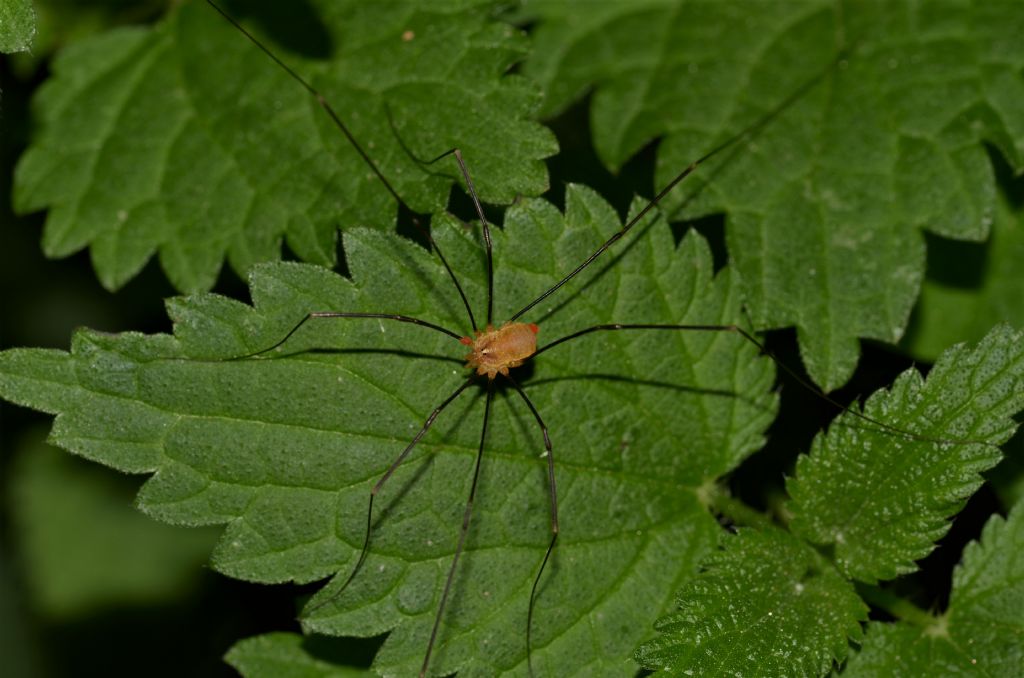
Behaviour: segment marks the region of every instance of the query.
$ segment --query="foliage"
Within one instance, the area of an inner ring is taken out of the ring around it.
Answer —
[[[922,613],[900,590],[999,460],[1024,403],[1024,343],[1014,299],[1022,279],[1013,265],[1022,201],[1016,175],[1024,165],[1024,10],[1000,3],[792,3],[785,5],[656,1],[577,7],[557,2],[530,3],[516,17],[528,30],[510,27],[488,3],[467,1],[452,6],[310,2],[287,12],[272,5],[227,7],[326,97],[409,207],[430,216],[430,231],[462,283],[479,321],[486,307],[486,270],[479,225],[462,226],[458,170],[453,158],[422,164],[453,146],[462,148],[480,196],[494,214],[495,322],[508,318],[590,254],[645,202],[615,203],[556,174],[552,193],[543,160],[555,152],[554,135],[536,119],[551,115],[565,150],[551,167],[572,166],[576,137],[625,183],[652,192],[631,158],[656,139],[645,171],[661,186],[702,153],[745,129],[746,135],[711,158],[661,205],[674,226],[656,214],[523,320],[539,323],[541,344],[596,323],[738,324],[754,331],[794,325],[807,373],[827,390],[848,382],[858,362],[860,336],[894,342],[904,334],[923,284],[926,291],[905,344],[915,355],[939,359],[926,378],[913,367],[838,418],[811,443],[772,457],[765,433],[784,440],[772,362],[735,332],[596,332],[543,353],[517,376],[551,432],[558,486],[560,539],[539,589],[530,640],[537,675],[622,675],[641,666],[683,674],[823,675],[833,670],[921,674],[930,660],[967,668],[944,654],[969,636],[982,666],[1014,666],[1022,626],[1010,606],[990,602],[1017,598],[1020,507],[967,550],[946,612]],[[440,332],[384,319],[313,319],[269,352],[310,311],[403,313],[469,335],[467,315],[437,257],[405,236],[416,228],[312,97],[203,3],[183,3],[154,25],[101,32],[61,51],[34,99],[33,141],[16,166],[12,202],[22,214],[47,209],[42,250],[60,258],[88,246],[96,276],[107,290],[130,286],[154,254],[177,290],[197,293],[166,302],[174,333],[75,331],[70,351],[21,347],[0,353],[0,396],[56,416],[51,440],[70,452],[127,473],[147,475],[137,506],[161,522],[222,530],[210,562],[215,570],[246,582],[310,584],[334,576],[305,603],[300,634],[265,634],[237,643],[226,659],[245,675],[355,675],[363,670],[312,638],[386,635],[371,668],[387,676],[418,672],[457,538],[480,433],[484,388],[472,387],[450,406],[376,499],[370,555],[344,591],[363,544],[369,491],[435,408],[464,381],[463,346]],[[526,603],[552,530],[541,434],[515,389],[500,388],[492,411],[473,522],[430,665],[431,675],[526,674]],[[768,459],[772,469],[755,496],[731,497],[728,478]],[[989,263],[964,282],[956,247],[944,238],[968,239]],[[231,295],[210,293],[226,260],[249,284]],[[773,478],[786,473],[788,500],[772,499]],[[868,621],[868,604],[898,621]]]
[[[846,638],[861,644],[868,654],[874,652],[871,636],[862,641],[858,623],[865,618],[849,579],[872,583],[916,570],[915,561],[927,556],[949,527],[948,520],[981,483],[980,472],[993,467],[1001,458],[998,447],[1017,429],[1012,416],[1024,409],[1024,334],[998,326],[972,351],[962,344],[945,352],[924,383],[914,369],[901,374],[890,391],[877,392],[867,400],[863,411],[875,421],[869,423],[847,411],[833,423],[828,433],[817,436],[809,455],[799,458],[795,475],[788,481],[792,536],[741,531],[739,536],[725,540],[724,551],[705,561],[701,573],[679,593],[680,610],[658,621],[664,636],[642,646],[636,656],[646,667],[715,675],[746,673],[820,675],[847,657]],[[1009,666],[1019,657],[1020,621],[1010,605],[986,616],[988,623],[970,628],[986,663]],[[992,566],[985,587],[1016,596],[1020,575],[1011,566]],[[827,545],[830,557],[826,562],[809,544]],[[915,611],[915,620],[942,626],[925,613]],[[871,623],[881,637],[889,633],[885,624]],[[899,642],[887,661],[898,662]],[[925,675],[933,672],[908,670],[904,675]],[[904,434],[876,425],[897,426]],[[909,664],[928,658],[926,652]]]
[[[139,508],[165,521],[189,525],[226,523],[228,527],[213,556],[214,568],[236,577],[262,582],[313,581],[353,567],[361,547],[369,489],[433,407],[460,383],[463,347],[451,338],[395,323],[322,321],[307,325],[271,359],[222,361],[268,347],[310,311],[327,308],[401,313],[455,328],[463,324],[440,266],[415,244],[371,231],[352,230],[344,237],[352,282],[317,267],[285,263],[257,267],[250,281],[254,308],[213,295],[171,301],[176,336],[76,334],[71,352],[12,349],[0,358],[0,387],[7,399],[59,415],[52,437],[62,447],[127,472],[154,474],[139,494]],[[771,364],[738,337],[637,334],[589,338],[553,351],[535,366],[527,391],[553,432],[563,528],[556,561],[538,604],[536,662],[556,674],[587,662],[608,672],[646,635],[647,599],[656,610],[666,607],[681,572],[660,564],[696,561],[709,547],[714,523],[698,504],[696,493],[759,447],[773,411]],[[434,616],[437,587],[451,556],[479,430],[480,392],[457,402],[382,494],[373,555],[345,595],[335,598],[332,586],[314,602],[331,600],[305,621],[310,630],[359,635],[395,628],[378,657],[380,667],[403,675],[418,667]],[[540,435],[509,391],[494,408],[461,599],[452,605],[434,670],[473,669],[489,673],[524,662],[525,601],[550,534]],[[716,324],[740,314],[736,286],[727,271],[712,279],[710,253],[700,236],[686,237],[677,252],[666,227],[657,223],[614,268],[589,272],[571,303],[549,307],[535,318],[552,339],[579,327],[625,319]],[[499,315],[533,297],[619,226],[612,210],[590,191],[571,189],[564,218],[545,201],[524,201],[507,213],[504,230],[495,233],[496,288],[523,296],[498,298]],[[616,620],[615,641],[603,641],[604,655],[579,654],[576,635],[591,632],[586,610]],[[455,261],[480,261],[477,241],[449,222],[437,229],[438,243]],[[479,302],[484,289],[481,267],[462,272],[471,298]],[[604,566],[585,578],[569,564],[596,561]],[[481,635],[495,645],[486,655],[475,651]]]
[[[642,646],[636,656],[643,665],[668,671],[685,666],[689,672],[704,675],[731,675],[751,673],[765,675],[821,675],[827,673],[833,661],[845,659],[848,638],[859,642],[861,635],[860,623],[866,619],[866,607],[849,584],[817,552],[781,531],[741,529],[736,536],[725,540],[724,548],[705,559],[700,575],[689,582],[679,594],[679,610],[657,621],[656,628],[664,635]]]
[[[36,19],[31,0],[5,0],[0,6],[0,52],[9,53],[27,51],[31,49],[36,32]]]
[[[241,274],[255,262],[278,258],[282,239],[304,259],[326,265],[335,263],[336,230],[340,224],[381,224],[394,219],[396,204],[319,107],[224,21],[197,2],[174,11],[154,28],[121,28],[72,45],[54,61],[54,77],[35,98],[42,129],[18,166],[14,198],[19,211],[49,208],[42,246],[49,256],[66,256],[88,245],[98,274],[106,287],[115,290],[135,275],[155,252],[177,289],[191,291],[211,288],[225,256]],[[540,159],[555,152],[550,133],[524,118],[535,108],[533,91],[520,78],[500,77],[509,64],[524,55],[524,37],[477,11],[382,7],[324,2],[325,24],[316,24],[314,16],[291,18],[290,31],[313,30],[303,41],[314,50],[333,50],[328,63],[308,63],[288,55],[329,97],[406,201],[418,211],[434,211],[443,207],[451,180],[413,162],[399,144],[388,119],[417,156],[430,159],[458,142],[470,153],[480,148],[461,139],[483,138],[482,130],[502,130],[502,135],[488,135],[480,173],[506,179],[480,182],[481,194],[493,202],[510,202],[518,193],[538,194],[548,186]],[[447,139],[433,130],[448,129]],[[407,30],[419,38],[402,39]]]
[[[1024,663],[1024,561],[1020,557],[1024,539],[1024,505],[1018,504],[1005,521],[997,515],[986,525],[980,541],[970,544],[965,551],[963,562],[954,575],[950,605],[943,615],[926,620],[925,625],[902,622],[891,624],[871,623],[861,652],[852,659],[846,673],[851,676],[981,675],[1014,675]]]
[[[247,678],[273,678],[284,675],[305,678],[358,678],[370,675],[368,671],[338,665],[318,657],[314,649],[308,646],[316,644],[296,634],[278,632],[247,639],[236,644],[224,659]]]
[[[26,574],[40,607],[48,616],[82,618],[111,605],[166,599],[189,594],[194,581],[193,573],[206,559],[217,537],[208,530],[187,530],[154,523],[130,507],[131,495],[116,478],[43,444],[23,451],[13,472],[14,500],[19,507],[17,528],[28,558],[35,566]]]

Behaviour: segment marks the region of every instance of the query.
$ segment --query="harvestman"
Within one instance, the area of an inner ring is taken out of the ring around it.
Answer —
[[[528,607],[526,640],[528,665],[532,674],[530,633],[537,588],[558,539],[559,527],[554,455],[549,432],[539,412],[510,371],[556,346],[594,332],[628,330],[649,330],[727,332],[737,334],[755,346],[804,386],[836,407],[885,430],[915,439],[942,442],[894,427],[849,408],[830,398],[779,361],[751,334],[737,325],[623,324],[603,324],[587,327],[537,347],[538,325],[520,322],[520,318],[571,280],[623,237],[653,209],[668,193],[707,160],[762,128],[816,84],[833,67],[834,63],[802,86],[761,119],[720,144],[689,165],[658,192],[654,198],[580,264],[498,327],[493,325],[493,267],[490,229],[462,154],[457,148],[448,151],[426,164],[431,164],[449,156],[455,157],[481,224],[487,264],[487,323],[480,329],[462,286],[428,230],[414,216],[414,224],[437,255],[460,297],[474,333],[473,337],[464,336],[443,326],[417,318],[398,314],[330,311],[309,313],[274,345],[239,358],[250,358],[267,353],[283,345],[309,320],[329,318],[354,318],[388,320],[418,325],[449,336],[469,348],[465,363],[474,372],[430,413],[420,429],[372,488],[368,502],[366,532],[359,558],[339,591],[308,611],[313,611],[331,602],[344,592],[360,570],[368,554],[371,535],[374,498],[432,426],[439,414],[479,378],[486,377],[485,405],[479,445],[475,458],[473,476],[456,547],[448,572],[419,675],[426,674],[459,559],[464,549],[478,483],[496,378],[504,379],[519,395],[535,419],[543,437],[549,490],[551,537],[532,585]],[[308,92],[316,101],[400,206],[415,214],[398,194],[321,93],[276,56],[260,41],[211,0],[206,0],[210,5]]]

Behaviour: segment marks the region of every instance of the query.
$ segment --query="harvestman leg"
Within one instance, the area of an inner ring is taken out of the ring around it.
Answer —
[[[697,170],[698,167],[724,151],[733,144],[746,137],[754,135],[789,108],[828,74],[848,53],[843,49],[828,66],[789,95],[764,116],[737,132],[691,163],[660,190],[649,203],[578,266],[569,271],[563,278],[538,297],[521,308],[509,319],[509,323],[514,323],[528,310],[546,299],[575,277],[614,244],[623,239],[629,231],[659,203],[684,179]],[[722,331],[736,331],[723,328]],[[657,329],[647,325],[647,329]],[[757,343],[753,337],[747,337]],[[604,327],[600,329],[614,329]]]
[[[552,536],[531,589],[528,607],[526,644],[529,673],[533,675],[531,652],[531,633],[534,604],[539,583],[555,546],[559,532],[557,498],[553,451],[548,429],[538,411],[515,379],[506,373],[504,376],[519,394],[535,418],[542,432],[546,453],[551,513],[551,528]],[[432,164],[450,155],[454,155],[481,223],[486,252],[488,291],[487,325],[491,326],[493,315],[493,270],[492,243],[489,226],[470,175],[459,148],[454,148],[423,164]],[[448,578],[426,656],[420,676],[424,675],[439,626],[441,616],[458,559],[461,553],[468,528],[472,502],[475,492],[480,460],[478,456],[472,488],[455,557]],[[485,411],[483,428],[486,433],[493,384],[491,380],[488,385],[488,402]],[[673,185],[695,169],[696,163],[676,180]],[[480,451],[482,455],[484,441],[482,433]],[[614,239],[625,234],[628,227]],[[514,321],[522,312],[509,320]],[[642,219],[642,212],[636,220]]]
[[[372,511],[374,498],[432,425],[437,416],[477,378],[473,375],[429,415],[422,428],[373,487],[368,504],[366,533],[359,559],[346,580],[335,594],[308,610],[312,612],[333,601],[347,589],[367,558],[372,529]],[[493,394],[493,380],[489,380],[480,444],[476,460],[471,490],[467,503],[456,549],[449,571],[420,674],[425,676],[457,565],[467,537],[478,480]],[[242,357],[253,357],[275,349],[284,344],[309,320],[325,318],[369,318],[386,319],[424,326],[459,340],[463,339],[458,333],[439,325],[416,318],[397,314],[350,312],[311,312],[298,322],[282,339],[269,347]],[[487,257],[488,302],[487,325],[491,326],[493,315],[493,268],[492,241],[488,224],[460,150],[452,149],[430,162],[435,162],[449,155],[454,155],[460,167],[481,222]],[[553,548],[557,532],[557,513],[553,463],[549,436],[539,414],[518,385],[513,381],[514,386],[526,402],[542,427],[548,454],[549,476],[551,483],[553,536],[537,578],[534,583],[530,606],[532,616],[532,602],[540,576]],[[448,269],[450,275],[464,301],[473,329],[477,329],[468,301],[453,273]],[[306,84],[340,127],[340,122],[320,95]],[[448,268],[438,248],[442,263]],[[289,69],[278,61],[281,66],[291,73]],[[265,48],[253,39],[266,53]],[[291,74],[304,83],[298,76]]]
[[[387,319],[426,327],[448,335],[458,340],[462,337],[453,331],[442,326],[416,318],[398,314],[351,312],[310,312],[304,317],[281,339],[273,345],[255,352],[236,357],[234,360],[240,360],[255,357],[271,351],[283,345],[303,326],[310,320],[328,318],[352,318]]]
[[[532,359],[541,353],[558,345],[590,333],[600,331],[633,330],[701,331],[710,332],[725,332],[737,334],[758,348],[762,354],[768,357],[800,385],[841,411],[852,415],[873,425],[904,438],[926,442],[967,444],[974,443],[985,443],[985,441],[972,439],[941,439],[917,434],[886,423],[863,413],[850,405],[843,405],[803,377],[779,359],[760,341],[749,332],[734,324],[723,325],[679,324],[628,324],[612,323],[592,326],[567,335],[549,343],[538,349],[529,359]]]
[[[505,375],[507,379],[522,398],[534,416],[541,430],[544,440],[547,463],[551,513],[551,528],[552,536],[532,586],[529,600],[527,620],[527,632],[526,636],[528,669],[531,676],[533,675],[531,644],[531,638],[532,620],[537,589],[547,563],[554,549],[559,532],[557,497],[553,451],[548,429],[535,406],[518,383],[511,376]]]
[[[709,158],[768,123],[820,78],[814,78],[761,120],[727,140],[687,167],[656,195],[648,205],[582,263],[552,287],[511,317],[508,321],[513,322],[568,282],[631,230],[665,195]],[[398,194],[354,137],[323,95],[296,73],[212,0],[206,0],[211,6],[292,78],[302,85],[324,111],[399,204],[412,214],[416,214]],[[509,379],[533,413],[543,431],[547,448],[549,483],[552,505],[552,538],[531,591],[527,636],[528,661],[530,641],[529,629],[537,586],[554,547],[558,532],[556,494],[554,479],[553,457],[547,430],[538,412],[518,385]],[[494,383],[489,382],[487,406],[472,488],[455,557],[448,578],[421,673],[425,674],[456,564],[463,548],[477,482]],[[388,319],[427,327],[461,340],[458,334],[433,323],[397,314],[315,312],[307,315],[280,341],[268,348],[241,357],[255,357],[283,345],[300,327],[313,318],[371,318]],[[471,383],[472,377],[433,411],[416,437],[389,468],[371,492],[366,540],[359,561],[342,589],[346,588],[365,558],[372,524],[372,502],[376,494],[430,427],[437,415]],[[487,256],[488,298],[487,323],[491,324],[493,315],[493,277],[492,246],[489,228],[473,184],[459,150],[454,148],[433,161],[454,153],[482,225]],[[604,325],[591,327],[555,341],[539,349],[534,356],[556,345],[594,331],[630,329],[657,329],[727,331],[738,333],[767,353],[762,344],[742,329],[735,326]],[[467,297],[443,254],[429,233],[414,215],[413,222],[436,253],[460,295],[473,329],[478,329]],[[896,429],[841,405],[809,386],[838,407],[888,429]],[[798,375],[794,375],[801,383],[808,385]],[[787,372],[794,373],[776,360]]]
[[[367,507],[367,532],[362,544],[358,559],[341,588],[329,598],[310,607],[305,613],[313,612],[333,601],[346,590],[367,558],[370,547],[370,538],[373,531],[374,498],[379,494],[385,483],[406,459],[431,427],[439,414],[476,380],[477,375],[472,375],[448,396],[432,411],[411,441],[391,464],[370,491],[370,501]],[[325,319],[329,317],[350,317],[350,319],[377,319],[393,321],[426,327],[458,339],[463,338],[451,330],[410,316],[393,313],[375,313],[332,311],[314,311],[305,315],[281,340],[268,347],[233,359],[242,359],[263,354],[285,344],[305,324],[312,320]],[[486,428],[486,411],[482,425]],[[489,409],[489,388],[488,390],[488,411]],[[462,549],[462,540],[458,546]]]
[[[688,166],[657,194],[654,199],[590,256],[553,286],[511,317],[508,321],[513,322],[568,282],[631,230],[666,194],[708,159],[767,124],[802,95],[832,68],[832,64],[818,76],[813,78],[760,120],[727,140]],[[415,214],[393,188],[323,96],[211,0],[206,1],[289,75],[307,90],[399,204],[412,214],[414,226],[421,232],[438,256],[460,295],[474,330],[478,329],[468,299],[442,252]],[[590,327],[552,342],[537,350],[534,356],[559,344],[592,332],[633,329],[696,330],[738,333],[770,357],[800,383],[840,409],[888,430],[916,439],[947,442],[913,434],[876,420],[840,404],[813,386],[777,359],[752,335],[735,325],[685,325],[609,324]],[[484,422],[471,491],[455,556],[448,577],[421,673],[425,674],[457,563],[463,548],[476,489],[494,384],[489,382]],[[529,629],[537,586],[554,547],[558,532],[557,510],[553,460],[547,429],[536,409],[515,381],[509,379],[533,413],[544,434],[548,460],[549,486],[552,504],[552,538],[531,591],[527,636],[528,662],[530,645]],[[366,538],[360,558],[352,574],[343,586],[344,590],[365,558],[372,524],[372,502],[376,494],[430,427],[438,414],[474,380],[472,376],[432,412],[416,437],[389,468],[371,492]],[[280,341],[266,349],[240,357],[255,357],[283,345],[304,324],[312,318],[372,318],[387,319],[429,327],[460,340],[460,335],[438,325],[410,317],[393,314],[327,312],[315,312],[307,315]],[[488,264],[488,324],[492,323],[493,293],[492,244],[488,225],[460,151],[453,148],[434,161],[454,153],[482,224]],[[837,57],[836,63],[844,56],[842,51]]]
[[[461,298],[473,329],[478,329],[472,310],[462,287],[441,250],[431,236],[429,229],[421,224],[418,214],[404,201],[363,148],[324,96],[280,59],[274,53],[230,15],[212,0],[207,0],[208,4],[310,94],[342,133],[361,158],[365,162],[398,204],[413,216],[412,220],[415,227],[425,238],[438,257]],[[490,266],[490,240],[485,224],[485,231],[488,244],[488,261]]]
[[[422,165],[431,165],[445,158],[450,155],[454,155],[466,183],[468,191],[481,224],[486,253],[488,290],[487,325],[491,325],[493,320],[493,268],[492,241],[489,223],[486,218],[480,201],[476,192],[474,184],[459,148],[453,148],[428,161],[421,160],[406,149],[406,151],[413,160]]]
[[[291,77],[304,87],[328,116],[399,204],[414,214],[348,129],[323,95],[282,61],[212,0],[206,0],[212,7]],[[493,392],[493,382],[489,380],[483,427],[471,491],[456,552],[448,577],[421,672],[421,676],[425,674],[457,563],[463,549],[476,490]],[[374,497],[430,427],[441,411],[475,380],[475,375],[467,380],[438,407],[430,415],[417,435],[392,464],[371,491],[367,521],[367,533],[361,555],[353,571],[336,596],[348,586],[366,557],[372,525],[372,507]],[[459,339],[460,335],[446,328],[423,320],[395,314],[332,312],[314,312],[308,314],[279,341],[272,346],[239,358],[255,357],[281,346],[309,320],[317,318],[369,318],[388,319],[427,327]],[[459,150],[454,148],[437,159],[454,154],[462,172],[482,225],[487,257],[488,302],[487,325],[491,325],[493,317],[493,266],[492,243],[489,226],[478,198],[471,178]],[[459,293],[474,331],[478,329],[470,304],[461,286],[446,259],[427,229],[423,228],[418,219],[414,218],[414,224],[423,234],[439,258]],[[333,597],[311,609],[316,609],[333,600]]]
[[[465,381],[438,406],[430,414],[419,431],[387,469],[371,490],[367,511],[366,530],[359,558],[340,589],[327,599],[310,608],[307,613],[312,613],[337,599],[347,588],[352,582],[366,560],[372,533],[372,512],[374,500],[387,481],[394,473],[428,431],[440,413],[464,391],[475,379],[475,374]]]
[[[493,399],[494,387],[493,380],[488,380],[485,404],[485,408],[479,446],[475,461],[472,483],[466,505],[457,545],[439,604],[425,657],[420,672],[420,678],[425,676],[447,600],[458,562],[463,550],[468,531],[474,501],[478,483],[488,424],[491,404]],[[468,385],[468,381],[462,388]]]

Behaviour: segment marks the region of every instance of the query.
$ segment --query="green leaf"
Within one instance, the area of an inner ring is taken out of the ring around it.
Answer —
[[[965,550],[962,563],[954,573],[949,609],[929,625],[922,627],[903,622],[893,623],[871,622],[861,649],[850,661],[844,677],[875,676],[970,675],[1003,676],[1017,675],[1024,664],[1024,557],[1024,506],[1018,505],[1005,520],[997,516],[989,520],[979,542],[972,542]]]
[[[328,658],[317,657],[316,641],[294,633],[274,632],[238,641],[227,653],[224,659],[245,678],[364,678],[372,675],[369,671],[345,666],[339,666]]]
[[[185,595],[196,583],[217,536],[206,530],[184,530],[154,523],[130,507],[131,492],[120,479],[73,459],[45,444],[23,445],[10,474],[13,523],[24,562],[24,575],[37,607],[53,618],[82,617],[102,608],[163,602]]]
[[[867,618],[867,609],[851,586],[835,568],[810,547],[780,530],[740,529],[735,537],[723,538],[723,549],[705,559],[699,575],[683,587],[678,596],[678,610],[658,620],[655,628],[663,635],[640,646],[635,656],[644,667],[677,675],[725,676],[748,675],[823,675],[834,662],[843,662],[848,650],[847,639],[858,640],[861,634],[860,622]]]
[[[925,557],[948,528],[947,522],[982,483],[981,472],[993,467],[1002,457],[997,446],[1008,440],[1017,427],[1012,417],[1024,407],[1024,335],[1005,326],[997,326],[974,348],[959,344],[945,352],[924,381],[914,368],[902,373],[890,391],[875,392],[866,402],[863,411],[869,417],[926,439],[910,439],[896,431],[883,429],[845,413],[833,423],[828,434],[816,437],[810,455],[799,459],[795,476],[786,484],[792,501],[793,533],[819,544],[832,546],[837,566],[848,576],[871,583],[917,569],[914,561]]]
[[[0,52],[6,53],[23,52],[31,50],[36,32],[36,16],[31,0],[4,0],[0,5]]]
[[[1024,260],[1024,206],[1014,196],[1024,189],[1024,180],[1018,180],[1006,193],[1000,192],[994,216],[991,237],[983,246],[936,240],[929,246],[929,275],[925,280],[910,329],[901,346],[913,356],[926,361],[934,361],[944,347],[960,341],[977,341],[997,322],[1009,322],[1019,327],[1024,326],[1024,306],[1019,302],[1024,295],[1024,277],[1020,273],[1019,262]]]
[[[551,2],[531,6],[538,20],[534,52],[523,71],[545,87],[545,111],[551,115],[592,87],[591,122],[597,153],[613,171],[645,145],[660,137],[656,186],[663,186],[694,159],[756,121],[821,72],[845,48],[849,54],[779,116],[741,144],[711,159],[684,188],[670,195],[665,206],[681,207],[677,218],[726,212],[726,239],[731,259],[742,275],[757,328],[796,326],[808,374],[828,391],[847,381],[857,363],[859,336],[893,343],[900,338],[920,289],[926,261],[922,228],[942,237],[979,241],[986,239],[995,206],[994,176],[982,142],[993,144],[1017,173],[1024,170],[1024,8],[1020,3],[963,2],[880,3],[876,2],[720,3],[655,0],[650,2],[586,4]]]
[[[193,3],[176,9],[156,27],[114,30],[65,49],[53,63],[54,75],[33,101],[43,127],[17,167],[14,202],[20,212],[49,209],[42,243],[47,256],[64,257],[88,246],[100,281],[111,290],[125,284],[156,254],[173,285],[185,291],[210,289],[226,256],[240,274],[256,262],[278,259],[283,238],[299,258],[326,265],[335,264],[336,230],[361,225],[393,225],[398,205],[311,96],[206,4]],[[451,161],[428,168],[415,164],[409,152],[428,159],[459,145],[478,178],[478,189],[483,200],[499,203],[545,191],[548,182],[542,159],[557,150],[552,134],[529,119],[538,102],[532,86],[505,71],[525,53],[525,37],[508,26],[489,19],[485,7],[454,10],[416,5],[373,5],[355,1],[318,4],[323,19],[266,5],[260,15],[273,35],[296,38],[315,59],[272,48],[323,92],[405,201],[416,210],[430,212],[443,208],[457,170]]]
[[[377,498],[371,555],[349,589],[333,595],[355,563],[364,538],[369,490],[420,427],[429,412],[463,381],[465,347],[450,337],[414,325],[374,320],[311,320],[271,356],[225,361],[273,345],[310,311],[341,310],[407,314],[467,332],[465,314],[442,269],[424,250],[402,238],[356,228],[344,235],[351,281],[317,267],[287,263],[258,266],[250,277],[253,307],[210,294],[171,301],[175,336],[107,335],[82,330],[74,336],[72,351],[13,350],[0,354],[0,394],[11,401],[58,414],[52,438],[64,448],[118,469],[153,473],[138,500],[148,514],[176,524],[227,524],[212,565],[230,576],[261,582],[309,582],[340,573],[305,618],[306,630],[364,636],[392,631],[375,661],[377,671],[405,676],[419,671],[458,532],[480,433],[483,393],[475,387],[454,402]],[[551,432],[558,485],[560,538],[537,597],[532,636],[534,668],[542,675],[563,675],[585,666],[597,674],[620,673],[626,656],[645,636],[651,610],[667,610],[672,597],[713,543],[717,525],[699,502],[700,491],[760,447],[775,411],[772,364],[734,333],[622,332],[594,333],[543,353],[520,378]],[[528,593],[551,535],[541,432],[515,392],[503,388],[496,396],[471,531],[432,658],[432,674],[525,672]],[[736,277],[727,268],[714,275],[709,248],[700,235],[689,233],[677,246],[664,223],[638,225],[635,238],[523,318],[539,324],[542,343],[600,322],[728,324],[742,317]],[[507,318],[577,264],[621,225],[611,208],[588,189],[569,187],[565,218],[547,202],[525,199],[507,212],[503,228],[494,231],[496,319]],[[437,240],[456,267],[478,314],[484,307],[484,264],[476,236],[450,220],[436,225]]]

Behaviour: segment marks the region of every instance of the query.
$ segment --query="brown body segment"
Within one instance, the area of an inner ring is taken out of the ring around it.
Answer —
[[[519,366],[536,352],[536,336],[539,330],[538,325],[531,323],[507,323],[496,329],[489,324],[484,331],[477,331],[475,340],[464,336],[460,341],[464,344],[472,347],[472,351],[466,356],[467,366],[475,368],[478,375],[487,375],[489,379],[494,379],[497,374],[508,375],[508,369]]]

